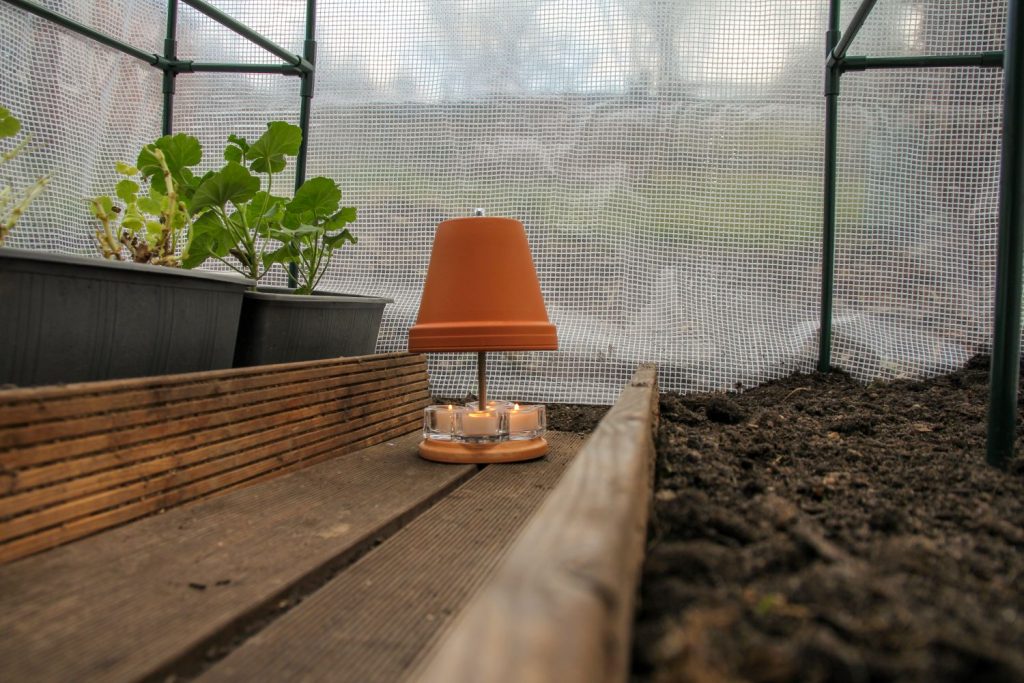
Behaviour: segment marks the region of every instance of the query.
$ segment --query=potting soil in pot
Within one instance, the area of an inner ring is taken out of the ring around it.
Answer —
[[[841,374],[794,376],[734,395],[662,395],[652,535],[638,607],[633,663],[635,681],[1024,681],[1024,469],[1018,459],[1005,473],[984,464],[989,364],[980,357],[956,374],[928,380],[862,385]]]

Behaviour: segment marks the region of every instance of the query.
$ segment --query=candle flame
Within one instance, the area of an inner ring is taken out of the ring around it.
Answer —
[[[449,411],[453,410],[453,406],[452,404],[448,404],[447,408]]]
[[[520,408],[519,404],[518,403],[514,403],[513,408],[513,410],[519,410]]]

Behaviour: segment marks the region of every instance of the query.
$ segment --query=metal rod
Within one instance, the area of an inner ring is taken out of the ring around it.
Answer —
[[[1014,458],[1020,355],[1023,250],[1024,246],[1024,83],[1024,0],[1009,0],[1004,71],[1004,99],[1001,158],[999,219],[993,348],[990,381],[990,396],[987,453],[988,463],[1003,468]]]
[[[310,66],[309,70],[301,73],[299,126],[301,130],[302,137],[296,160],[295,188],[296,190],[305,182],[307,166],[311,111],[311,102],[314,94],[316,51],[316,0],[306,0],[306,13],[305,32],[303,48],[303,58]],[[288,286],[294,288],[298,286],[298,267],[294,262],[289,264],[288,273]]]
[[[292,65],[298,67],[304,71],[311,70],[312,66],[302,57],[286,50],[269,39],[202,0],[180,0],[239,35]]]
[[[1003,63],[1003,51],[991,51],[982,53],[968,54],[915,56],[879,57],[866,57],[862,56],[844,57],[838,62],[840,67],[843,71],[856,71],[872,69],[888,69],[942,67],[1001,67]]]
[[[478,409],[482,411],[487,409],[488,404],[487,393],[486,368],[486,352],[478,352],[477,356],[478,374]]]
[[[825,69],[825,134],[823,192],[822,274],[821,281],[819,351],[817,368],[819,372],[829,372],[831,368],[832,332],[834,301],[836,218],[837,136],[838,126],[838,98],[841,72],[835,64],[827,61]],[[830,0],[829,26],[826,36],[826,56],[831,55],[840,39],[839,22],[840,0]]]
[[[827,56],[827,63],[829,67],[833,66],[844,57],[851,43],[859,32],[874,6],[877,0],[864,0],[858,8],[845,32],[841,39],[833,48]],[[834,30],[838,30],[838,25],[837,23]],[[838,16],[838,9],[835,14]],[[830,16],[832,10],[830,6]]]
[[[301,76],[304,72],[300,68],[289,64],[255,64],[233,63],[217,63],[182,61],[178,61],[172,68],[179,73],[194,72],[250,73],[270,73]]]
[[[157,54],[143,51],[106,34],[102,33],[60,14],[51,11],[29,0],[1,0],[7,3],[50,21],[69,30],[155,66],[165,68],[165,59]]]
[[[173,112],[176,71],[172,68],[164,68],[163,75],[162,135],[171,135],[173,127]],[[177,62],[176,40],[178,7],[178,0],[168,0],[167,7],[166,29],[164,44],[164,57],[169,64]]]

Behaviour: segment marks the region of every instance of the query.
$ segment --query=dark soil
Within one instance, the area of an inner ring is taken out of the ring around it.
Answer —
[[[978,358],[958,373],[925,381],[859,384],[842,374],[793,376],[738,394],[662,395],[651,547],[646,562],[636,624],[633,673],[636,681],[1024,681],[1024,473],[1020,458],[1005,473],[984,464],[988,371],[986,359]]]

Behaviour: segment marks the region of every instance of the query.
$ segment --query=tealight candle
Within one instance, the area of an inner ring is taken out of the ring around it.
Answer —
[[[521,437],[532,438],[544,429],[544,406],[540,405],[530,406],[520,406],[516,403],[508,412],[508,430],[511,438]]]
[[[497,437],[500,432],[500,415],[494,411],[469,411],[459,415],[457,434],[463,437],[478,438],[483,437],[490,438]]]
[[[456,427],[456,415],[466,409],[448,405],[433,405],[425,409],[424,416],[424,434],[425,438],[442,439],[450,439]]]

